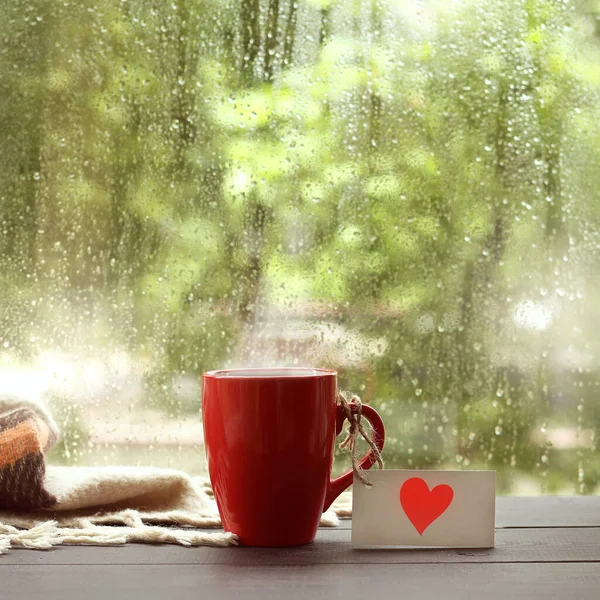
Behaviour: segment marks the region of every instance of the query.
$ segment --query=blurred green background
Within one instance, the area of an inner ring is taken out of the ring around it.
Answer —
[[[506,493],[597,493],[600,489],[600,313],[600,25],[600,3],[547,0],[179,0],[168,2],[141,0],[8,0],[0,5],[0,393],[44,394],[52,404],[65,434],[51,459],[69,464],[126,463],[177,465],[199,473],[203,470],[198,382],[201,371],[226,366],[305,365],[337,367],[342,385],[381,410],[388,428],[387,466],[497,469],[499,490]]]

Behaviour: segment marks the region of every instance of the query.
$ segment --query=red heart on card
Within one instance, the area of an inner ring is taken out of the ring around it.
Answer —
[[[414,477],[405,481],[401,487],[400,492],[400,502],[408,518],[421,536],[428,527],[438,518],[443,514],[452,502],[454,494],[452,487],[446,484],[438,485],[430,490],[425,482],[422,478]]]

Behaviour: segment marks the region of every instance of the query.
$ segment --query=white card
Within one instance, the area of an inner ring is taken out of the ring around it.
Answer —
[[[364,547],[417,546],[455,548],[494,548],[495,506],[495,471],[389,470],[368,471],[367,476],[372,485],[369,489],[355,478],[353,488],[352,531],[352,545]]]

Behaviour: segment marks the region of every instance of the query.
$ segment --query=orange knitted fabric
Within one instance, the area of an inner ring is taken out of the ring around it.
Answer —
[[[22,408],[11,412],[0,415],[0,508],[29,510],[49,507],[56,503],[56,498],[44,489],[45,471],[44,450],[53,440],[48,437],[46,425],[35,412],[27,408]]]

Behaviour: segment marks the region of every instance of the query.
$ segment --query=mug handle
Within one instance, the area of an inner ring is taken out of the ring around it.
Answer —
[[[381,453],[384,445],[385,435],[385,431],[382,419],[375,409],[363,403],[362,408],[362,416],[368,420],[373,429],[373,442]],[[353,483],[353,470],[350,468],[340,476],[330,481],[328,487],[323,508],[325,512],[337,497]],[[360,469],[367,470],[376,463],[376,459],[371,448],[361,460],[359,464]],[[342,432],[345,417],[345,413],[342,405],[338,403],[337,406],[336,429],[336,437]],[[348,403],[352,414],[356,414],[358,409],[357,405],[353,402]]]

